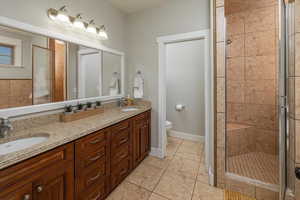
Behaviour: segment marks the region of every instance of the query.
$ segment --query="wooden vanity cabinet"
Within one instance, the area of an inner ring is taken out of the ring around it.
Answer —
[[[110,129],[108,128],[96,132],[79,140],[75,141],[75,181],[76,199],[81,200],[99,200],[105,198],[108,192],[110,168],[110,147],[109,143],[110,139]]]
[[[148,111],[104,129],[95,132],[73,142],[62,146],[15,165],[6,169],[0,170],[0,200],[97,200],[101,200],[106,198],[109,193],[113,191],[150,152],[150,111]]]
[[[151,146],[150,141],[150,136],[151,130],[150,125],[151,115],[150,111],[148,111],[136,116],[132,119],[133,125],[133,135],[132,133],[133,141],[133,166],[134,168],[138,166],[141,161],[149,154]]]
[[[73,144],[68,144],[30,159],[21,163],[0,171],[0,200],[69,200],[74,198],[74,148]]]
[[[132,147],[132,139],[131,141],[132,133],[132,123],[131,119],[130,119],[119,123],[118,124],[111,127],[111,169],[110,186],[110,190],[112,190],[118,186],[126,177],[131,171],[132,169],[132,155],[131,151]]]

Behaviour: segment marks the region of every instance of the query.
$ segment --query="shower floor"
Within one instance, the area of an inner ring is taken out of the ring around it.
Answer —
[[[253,153],[249,153],[236,156],[229,157],[228,162],[228,171],[235,174],[253,179],[254,179],[267,183],[274,184],[278,184],[279,182],[279,171],[278,164],[279,166],[278,156],[268,154],[260,152],[251,152]]]

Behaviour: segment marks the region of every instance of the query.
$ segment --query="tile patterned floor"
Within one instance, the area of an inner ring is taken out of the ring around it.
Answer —
[[[228,160],[228,168],[229,172],[242,176],[262,181],[262,182],[274,184],[278,184],[279,180],[278,173],[276,173],[280,170],[278,169],[279,165],[278,156],[267,154],[260,152],[251,152],[253,153],[244,154],[237,156],[230,157]]]
[[[220,189],[215,188],[208,185],[208,178],[207,171],[204,164],[204,144],[202,143],[189,141],[176,138],[170,136],[167,148],[167,157],[164,159],[160,159],[150,156],[143,161],[126,179],[123,183],[119,185],[116,189],[107,199],[110,200],[224,200],[224,191]]]

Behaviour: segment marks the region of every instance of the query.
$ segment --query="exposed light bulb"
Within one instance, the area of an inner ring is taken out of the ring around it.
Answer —
[[[99,31],[99,35],[101,38],[102,39],[107,40],[108,38],[108,36],[106,30],[104,26],[102,26]]]
[[[94,23],[94,20],[91,20],[88,25],[87,30],[86,28],[87,32],[91,33],[96,34],[97,34],[97,30]]]
[[[83,29],[85,29],[85,25],[83,21],[82,20],[81,14],[78,14],[73,22],[73,26],[76,28]]]
[[[70,24],[71,22],[70,23],[70,18],[67,14],[66,6],[62,6],[64,7],[60,8],[57,14],[56,19],[64,23]]]

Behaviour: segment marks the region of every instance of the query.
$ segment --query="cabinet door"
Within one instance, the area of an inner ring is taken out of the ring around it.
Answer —
[[[27,184],[18,188],[9,188],[8,190],[0,192],[0,200],[32,200],[32,184],[30,183],[28,184]]]
[[[150,138],[149,133],[150,135],[149,124],[149,119],[147,114],[145,113],[140,116],[139,116],[134,120],[133,131],[133,153],[134,167],[135,167],[148,155],[150,148]]]
[[[61,167],[55,167],[46,171],[46,173],[42,173],[40,178],[33,183],[33,190],[34,200],[69,200],[74,198],[73,194],[74,190],[74,186],[73,171],[72,169],[67,167],[66,168],[59,166]]]

